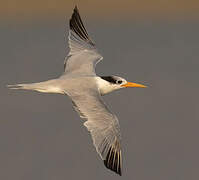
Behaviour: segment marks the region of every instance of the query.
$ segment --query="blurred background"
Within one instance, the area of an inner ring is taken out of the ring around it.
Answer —
[[[199,180],[199,144],[198,140],[199,132],[199,85],[198,81],[199,73],[199,1],[169,0],[116,1],[112,0],[91,1],[47,0],[40,1],[26,0],[8,0],[1,3],[0,12],[0,75],[1,79],[0,88],[0,180],[50,180],[83,179],[103,179],[170,180]],[[104,59],[97,67],[97,75],[116,75],[126,78],[127,80],[148,85],[147,89],[124,89],[103,97],[111,110],[117,115],[121,125],[123,154],[123,176],[121,177],[106,169],[96,152],[89,134],[84,126],[82,121],[74,110],[68,97],[62,95],[10,90],[6,88],[7,84],[34,82],[55,78],[63,73],[63,61],[68,52],[67,38],[68,34],[68,22],[75,5],[77,5],[85,25],[90,35],[95,42]]]

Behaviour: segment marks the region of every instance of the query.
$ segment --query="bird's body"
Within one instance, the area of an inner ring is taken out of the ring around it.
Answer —
[[[60,78],[45,81],[37,83],[21,84],[13,85],[9,85],[10,88],[15,89],[35,90],[36,91],[46,93],[51,93],[66,94],[68,95],[74,92],[74,88],[76,93],[78,90],[82,92],[86,89],[94,89],[99,92],[100,95],[104,95],[121,88],[116,85],[112,84],[109,82],[98,76],[91,76],[73,77],[65,75],[63,76],[58,77]]]
[[[93,140],[93,143],[100,156],[103,160],[106,167],[121,175],[121,166],[122,162],[121,147],[121,137],[118,119],[107,107],[103,101],[101,96],[121,88],[130,87],[146,87],[143,85],[128,82],[123,78],[116,76],[97,76],[95,72],[95,65],[103,58],[98,52],[93,42],[89,37],[80,17],[77,7],[75,7],[72,17],[70,20],[69,43],[70,51],[64,63],[64,73],[59,78],[37,83],[10,85],[7,86],[13,89],[18,89],[33,90],[46,93],[58,93],[68,95],[71,99],[75,108],[79,113],[82,118],[86,119],[84,124],[90,132]]]

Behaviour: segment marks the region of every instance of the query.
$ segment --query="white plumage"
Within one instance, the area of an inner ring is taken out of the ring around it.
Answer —
[[[48,93],[59,93],[68,95],[71,99],[76,110],[79,112],[80,116],[86,120],[84,123],[88,130],[91,134],[95,148],[103,160],[106,167],[121,175],[122,158],[121,147],[121,137],[119,123],[117,118],[107,107],[100,96],[106,94],[118,89],[126,87],[144,87],[146,86],[128,82],[123,78],[115,76],[104,76],[100,77],[95,74],[95,66],[103,57],[98,53],[94,43],[89,37],[80,17],[77,7],[76,6],[70,20],[69,43],[70,51],[64,62],[64,67],[65,69],[63,75],[57,79],[55,79],[37,83],[10,85],[7,87],[14,89],[18,89],[33,90]]]

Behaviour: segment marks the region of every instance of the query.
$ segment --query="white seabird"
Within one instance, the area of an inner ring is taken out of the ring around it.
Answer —
[[[117,76],[97,76],[95,72],[95,65],[103,58],[98,52],[94,43],[90,38],[84,26],[76,6],[69,23],[70,27],[68,39],[70,51],[64,62],[64,73],[59,78],[36,83],[8,85],[9,88],[14,89],[18,89],[33,90],[46,93],[58,93],[68,95],[71,99],[75,108],[79,113],[81,118],[87,119],[84,123],[88,130],[91,134],[96,150],[104,162],[105,166],[109,169],[121,175],[122,162],[121,143],[121,137],[119,123],[117,118],[108,108],[103,101],[101,96],[118,89],[129,87],[139,87],[143,88],[147,86],[129,82],[122,78]]]

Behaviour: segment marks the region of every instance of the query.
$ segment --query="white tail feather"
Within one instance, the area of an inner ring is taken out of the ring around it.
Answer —
[[[16,84],[14,85],[8,85],[6,86],[10,89],[31,89],[27,87],[29,86],[26,84]]]
[[[59,93],[63,94],[63,91],[59,88],[60,87],[56,85],[56,80],[50,80],[48,81],[36,83],[24,84],[23,84],[7,85],[8,88],[13,89],[31,90],[47,93]]]

